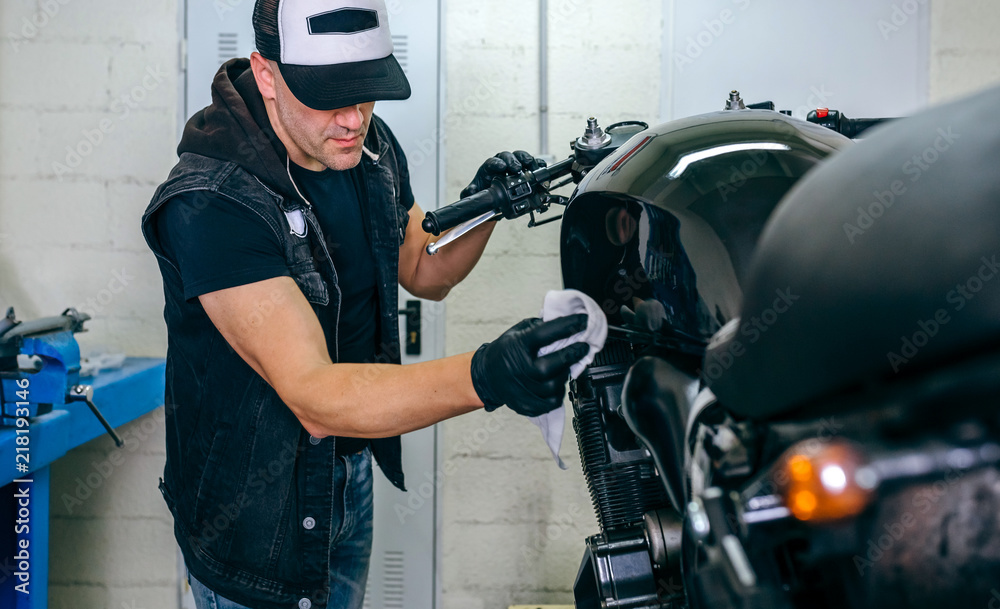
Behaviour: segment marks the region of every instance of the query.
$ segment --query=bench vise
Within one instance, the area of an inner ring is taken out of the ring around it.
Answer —
[[[35,417],[52,411],[55,406],[65,407],[76,402],[85,402],[120,448],[123,442],[94,404],[92,386],[80,384],[80,348],[73,334],[86,331],[83,326],[90,316],[70,308],[58,316],[23,322],[17,320],[12,307],[0,321],[0,427],[16,426],[17,419]]]

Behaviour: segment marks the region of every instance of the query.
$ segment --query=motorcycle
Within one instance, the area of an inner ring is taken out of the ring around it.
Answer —
[[[713,336],[701,368],[702,402],[684,401],[677,370],[648,359],[625,385],[625,412],[637,428],[686,413],[687,522],[692,524],[684,553],[686,590],[693,606],[748,607],[966,607],[999,605],[1000,550],[997,416],[990,399],[996,385],[1000,287],[988,288],[998,269],[996,252],[1000,183],[990,174],[1000,151],[1000,126],[991,113],[998,96],[995,89],[900,122],[830,160],[796,186],[771,217],[750,263],[739,319]],[[670,445],[669,437],[646,435],[660,451]],[[783,313],[778,302],[790,289],[794,300]]]
[[[985,404],[997,376],[989,341],[997,298],[970,298],[973,280],[944,289],[995,236],[999,216],[987,207],[998,198],[987,167],[997,161],[996,130],[987,113],[996,95],[918,116],[855,147],[850,139],[881,120],[854,120],[821,108],[802,121],[774,111],[773,103],[746,106],[734,91],[723,110],[649,128],[641,124],[614,125],[603,133],[592,119],[570,158],[549,168],[497,180],[489,190],[427,216],[425,230],[439,232],[466,221],[436,244],[476,223],[545,211],[553,204],[565,204],[560,246],[564,284],[594,297],[609,318],[608,344],[570,388],[575,433],[602,532],[588,539],[574,591],[577,608],[970,606],[1000,598],[991,584],[1000,570],[995,504],[998,498],[996,418]],[[971,270],[981,289],[994,269],[987,251]],[[566,176],[578,186],[570,198],[551,196],[552,182]],[[957,195],[962,204],[953,210],[939,203]],[[947,242],[943,252],[927,246]]]

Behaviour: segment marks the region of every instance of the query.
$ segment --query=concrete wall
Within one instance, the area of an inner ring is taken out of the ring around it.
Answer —
[[[124,0],[4,0],[0,6],[0,209],[0,306],[14,306],[21,320],[52,315],[71,305],[94,316],[80,340],[84,349],[106,348],[135,355],[162,355],[165,349],[159,272],[138,231],[139,218],[154,188],[173,164],[176,133],[178,54],[177,1],[135,2]],[[52,467],[50,608],[84,608],[176,608],[176,557],[171,521],[156,486],[165,460],[161,410],[123,429],[143,441],[108,460],[114,444],[102,437],[71,453]]]
[[[444,608],[449,609],[495,609],[515,604],[572,603],[572,586],[582,554],[584,538],[598,531],[569,419],[562,449],[569,471],[558,470],[536,427],[505,409],[493,414],[475,413],[444,424],[445,457],[456,472],[444,487]],[[447,16],[448,123],[447,175],[449,196],[453,201],[484,159],[501,150],[524,149],[535,153],[539,150],[538,1],[528,0],[501,3],[450,0]],[[569,154],[569,142],[581,134],[587,117],[594,115],[605,125],[630,118],[654,121],[659,111],[661,24],[661,0],[624,0],[611,3],[582,0],[550,0],[550,151],[561,159]],[[478,268],[448,298],[447,348],[450,354],[473,350],[525,317],[537,316],[546,290],[562,288],[558,255],[559,223],[527,230],[524,220],[500,223]],[[491,99],[479,105],[465,103],[478,84],[470,75],[483,75],[496,91]],[[490,419],[498,418],[503,427],[489,426]]]
[[[942,102],[1000,82],[1000,40],[995,32],[1000,23],[1000,4],[992,0],[939,0],[932,3],[930,78],[930,99],[932,103]]]
[[[23,319],[56,313],[71,304],[94,315],[90,333],[80,337],[85,348],[106,347],[136,355],[163,355],[160,276],[138,233],[138,219],[153,189],[172,165],[176,134],[178,50],[177,0],[150,3],[119,0],[6,0],[0,3],[0,261],[0,306],[15,306]],[[570,429],[563,444],[570,471],[558,471],[533,427],[509,414],[473,415],[445,424],[446,457],[455,467],[444,491],[444,584],[446,608],[499,608],[515,602],[568,602],[584,538],[597,530]],[[145,440],[119,464],[110,461],[111,442],[101,438],[71,453],[53,468],[51,607],[175,609],[176,559],[168,515],[155,487],[164,462],[161,412],[129,425],[129,432]],[[453,199],[484,158],[502,149],[537,150],[537,2],[525,0],[501,2],[448,1],[448,192]],[[551,150],[562,157],[586,116],[594,113],[603,121],[653,117],[658,112],[660,0],[551,0]],[[524,317],[536,314],[545,290],[560,286],[557,253],[558,224],[528,231],[522,222],[502,223],[479,269],[449,298],[448,351],[471,350]],[[931,97],[939,101],[1000,79],[1000,40],[991,35],[990,25],[1000,22],[1000,6],[990,0],[941,0],[933,4]],[[497,92],[487,101],[466,104],[480,84],[471,74],[482,75]],[[104,471],[109,474],[88,497],[79,482]],[[575,60],[587,57],[586,75]]]

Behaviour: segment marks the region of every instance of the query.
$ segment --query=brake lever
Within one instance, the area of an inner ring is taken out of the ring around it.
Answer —
[[[489,211],[473,219],[460,224],[444,234],[438,241],[427,246],[426,251],[431,256],[436,255],[441,248],[450,243],[460,238],[472,230],[485,223],[500,218],[504,214],[493,211]]]
[[[544,225],[558,220],[564,216],[562,214],[549,218],[547,218],[541,221],[536,220],[534,212],[530,212],[530,220],[526,227],[532,228]]]
[[[552,205],[568,205],[569,199],[565,196],[548,194],[541,197],[539,206],[529,212],[530,216],[530,220],[527,225],[528,229],[544,225],[558,220],[562,218],[564,214],[560,214],[540,221],[536,219],[535,212],[542,213],[547,212]]]

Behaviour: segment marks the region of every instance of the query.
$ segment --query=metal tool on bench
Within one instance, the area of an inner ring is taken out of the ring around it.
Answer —
[[[85,331],[84,324],[91,317],[72,308],[65,310],[61,315],[22,323],[16,319],[13,308],[10,308],[0,323],[0,427],[14,426],[26,407],[29,418],[52,412],[55,406],[66,406],[79,402],[85,402],[118,446],[123,446],[123,442],[93,402],[93,387],[80,384],[80,350],[74,334]]]

